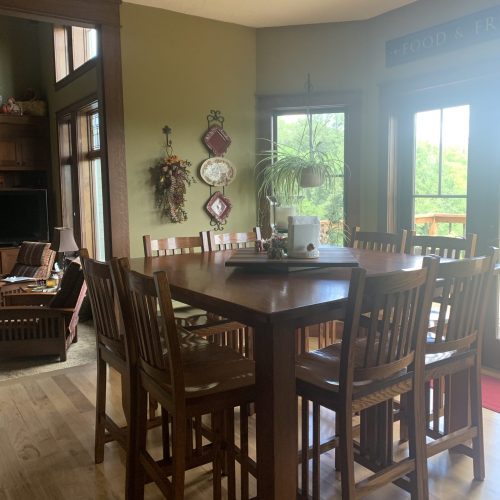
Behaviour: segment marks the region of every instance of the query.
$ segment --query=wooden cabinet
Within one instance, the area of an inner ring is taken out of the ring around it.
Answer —
[[[12,269],[16,261],[19,251],[19,247],[0,247],[0,275],[9,273]]]
[[[48,131],[49,127],[47,118],[43,117],[18,116],[4,115],[0,115],[0,173],[5,172],[19,172],[37,170],[48,171],[50,167],[50,145]]]

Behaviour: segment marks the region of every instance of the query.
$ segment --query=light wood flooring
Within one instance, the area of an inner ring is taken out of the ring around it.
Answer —
[[[96,466],[93,460],[95,410],[95,364],[82,366],[0,383],[0,500],[119,499],[124,498],[124,453],[116,443],[109,443],[106,447],[104,463]],[[445,452],[429,460],[430,493],[432,499],[500,499],[500,414],[484,410],[487,477],[483,483],[472,481],[472,461],[466,457]],[[212,499],[210,466],[187,473],[186,481],[186,499]],[[339,498],[339,479],[333,469],[333,452],[323,455],[321,465],[322,499]],[[109,376],[111,410],[114,416],[119,415],[121,405],[118,376],[113,372]],[[391,485],[366,498],[395,500],[409,498],[408,494]],[[147,485],[146,499],[162,498],[155,485]],[[332,422],[325,413],[322,433],[328,436]],[[159,437],[152,432],[150,441],[153,448]],[[367,472],[360,467],[357,474],[360,479]],[[254,435],[253,421],[250,433]]]

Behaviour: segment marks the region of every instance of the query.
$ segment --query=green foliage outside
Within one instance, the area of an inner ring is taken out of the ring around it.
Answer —
[[[419,142],[416,147],[415,164],[415,194],[425,197],[415,199],[415,216],[438,213],[443,214],[466,214],[467,174],[467,151],[449,147],[442,150],[441,190],[439,193],[439,146],[426,142]],[[463,224],[454,224],[440,223],[438,227],[438,235],[463,236]],[[429,234],[429,224],[416,224],[416,234]],[[434,198],[429,196],[438,196],[442,195],[465,196],[462,198]]]

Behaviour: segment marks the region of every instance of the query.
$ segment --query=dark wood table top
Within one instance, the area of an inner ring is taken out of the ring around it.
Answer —
[[[232,255],[234,251],[223,251],[160,257],[131,259],[131,269],[151,276],[155,271],[166,270],[174,299],[228,316],[230,310],[234,318],[253,326],[257,323],[273,323],[303,315],[319,314],[326,309],[331,309],[331,304],[345,301],[348,291],[351,268],[339,268],[311,269],[287,272],[274,272],[225,266],[225,261]],[[392,271],[399,269],[421,267],[422,257],[353,249],[349,249],[361,267],[366,268],[369,274]]]

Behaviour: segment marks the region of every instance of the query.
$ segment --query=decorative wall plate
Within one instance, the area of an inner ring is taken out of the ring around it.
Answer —
[[[223,195],[220,191],[216,191],[207,202],[206,207],[207,212],[218,222],[223,222],[228,216],[231,210],[231,203],[229,199]]]
[[[205,134],[203,138],[203,141],[208,148],[217,156],[223,156],[226,152],[231,143],[231,139],[220,125],[212,125]]]
[[[200,175],[204,182],[212,186],[227,186],[233,181],[236,174],[236,167],[228,160],[221,157],[215,157],[207,159],[203,162],[200,168]]]

